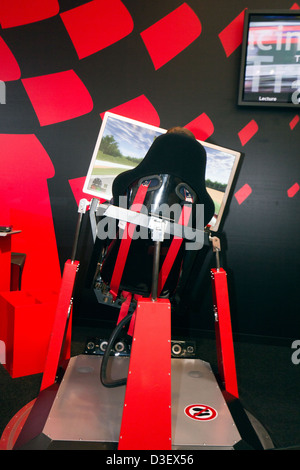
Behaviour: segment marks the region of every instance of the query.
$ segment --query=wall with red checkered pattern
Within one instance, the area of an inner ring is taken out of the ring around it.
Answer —
[[[0,175],[0,224],[10,224],[23,232],[13,239],[13,251],[27,252],[27,259],[23,277],[23,288],[59,286],[62,264],[70,257],[77,218],[77,207],[104,112],[111,111],[164,128],[178,125],[190,128],[197,138],[242,152],[242,162],[223,229],[222,258],[228,277],[234,331],[238,333],[292,337],[299,328],[298,288],[299,284],[299,235],[300,134],[299,111],[292,109],[238,108],[237,101],[244,13],[246,9],[299,9],[300,5],[286,0],[212,1],[187,0],[142,1],[134,0],[26,0],[2,0],[0,11],[0,78],[1,82],[0,127],[1,170]],[[199,288],[200,280],[194,275],[189,295],[190,313],[177,320],[193,329],[210,329],[213,325],[210,290]],[[80,299],[83,313],[78,306],[78,318],[89,319],[89,310]],[[98,312],[94,314],[101,319],[101,308]]]

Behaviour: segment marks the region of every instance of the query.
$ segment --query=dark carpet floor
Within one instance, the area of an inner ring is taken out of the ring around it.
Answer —
[[[276,448],[300,449],[300,364],[296,365],[292,361],[293,348],[288,340],[275,344],[274,341],[258,341],[254,337],[253,341],[247,340],[235,340],[235,352],[240,399],[242,406],[247,410],[262,424],[269,434]],[[2,365],[0,365],[0,386],[1,390],[0,403],[0,436],[11,418],[24,406],[37,396],[41,381],[41,374],[12,379]],[[83,353],[87,338],[91,336],[108,337],[108,332],[95,328],[74,326],[72,338],[72,357]],[[197,343],[197,356],[211,364],[212,368],[216,371],[216,347],[214,338],[204,334],[202,338],[193,338]],[[185,339],[177,337],[175,339]]]

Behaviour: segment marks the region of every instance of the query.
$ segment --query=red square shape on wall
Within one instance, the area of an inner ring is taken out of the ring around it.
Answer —
[[[59,4],[58,0],[18,0],[1,0],[0,21],[2,28],[10,28],[41,21],[59,14]]]
[[[18,64],[16,60],[11,51],[3,39],[0,36],[0,53],[1,61],[0,76],[0,80],[5,82],[6,81],[18,80],[21,76],[21,72]]]
[[[201,33],[202,27],[200,20],[191,8],[185,3],[183,4],[163,18],[142,32],[141,35],[153,63],[155,70],[156,70],[163,66],[195,41]]]
[[[115,43],[125,37],[132,32],[134,25],[131,16],[121,0],[95,0],[65,12],[60,15],[63,22],[77,53],[79,60],[97,52]]]
[[[220,32],[219,37],[227,57],[228,57],[242,44],[243,36],[243,32],[245,9]]]
[[[41,76],[22,79],[22,82],[34,109],[41,126],[49,125],[76,118],[92,111],[93,107],[93,101],[88,91],[83,83],[76,73],[72,70],[68,70],[62,72]]]

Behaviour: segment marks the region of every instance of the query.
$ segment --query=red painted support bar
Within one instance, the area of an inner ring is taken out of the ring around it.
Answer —
[[[215,326],[217,349],[218,367],[220,375],[225,387],[226,391],[238,398],[238,388],[237,381],[235,360],[230,311],[227,280],[227,273],[223,268],[211,270],[213,297],[215,313]]]
[[[51,337],[50,338],[48,352],[46,360],[45,367],[40,390],[41,391],[55,383],[56,375],[59,363],[61,352],[63,345],[64,337],[71,306],[71,302],[76,275],[78,269],[79,263],[78,261],[73,261],[67,260],[65,264],[58,300]]]
[[[119,441],[119,450],[171,450],[171,445],[171,312],[170,302],[166,299],[158,299],[154,301],[150,299],[142,299],[138,301],[127,383]]]

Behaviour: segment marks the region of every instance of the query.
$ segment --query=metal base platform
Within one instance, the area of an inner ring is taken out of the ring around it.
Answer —
[[[125,392],[125,386],[114,388],[105,388],[100,381],[100,367],[102,358],[98,356],[80,355],[71,359],[58,390],[45,390],[37,400],[16,442],[15,449],[63,449],[67,450],[82,449],[116,450],[118,446]],[[228,450],[240,448],[272,448],[273,444],[263,427],[243,411],[235,399],[229,400],[233,407],[225,400],[209,364],[199,359],[172,359],[172,450],[198,450],[213,449]],[[110,375],[113,380],[126,377],[129,365],[129,357],[111,357],[109,361]],[[242,427],[237,422],[237,414],[242,414]],[[43,409],[46,416],[43,424],[42,419]],[[250,429],[249,438],[244,436]],[[37,415],[39,423],[35,423]]]

